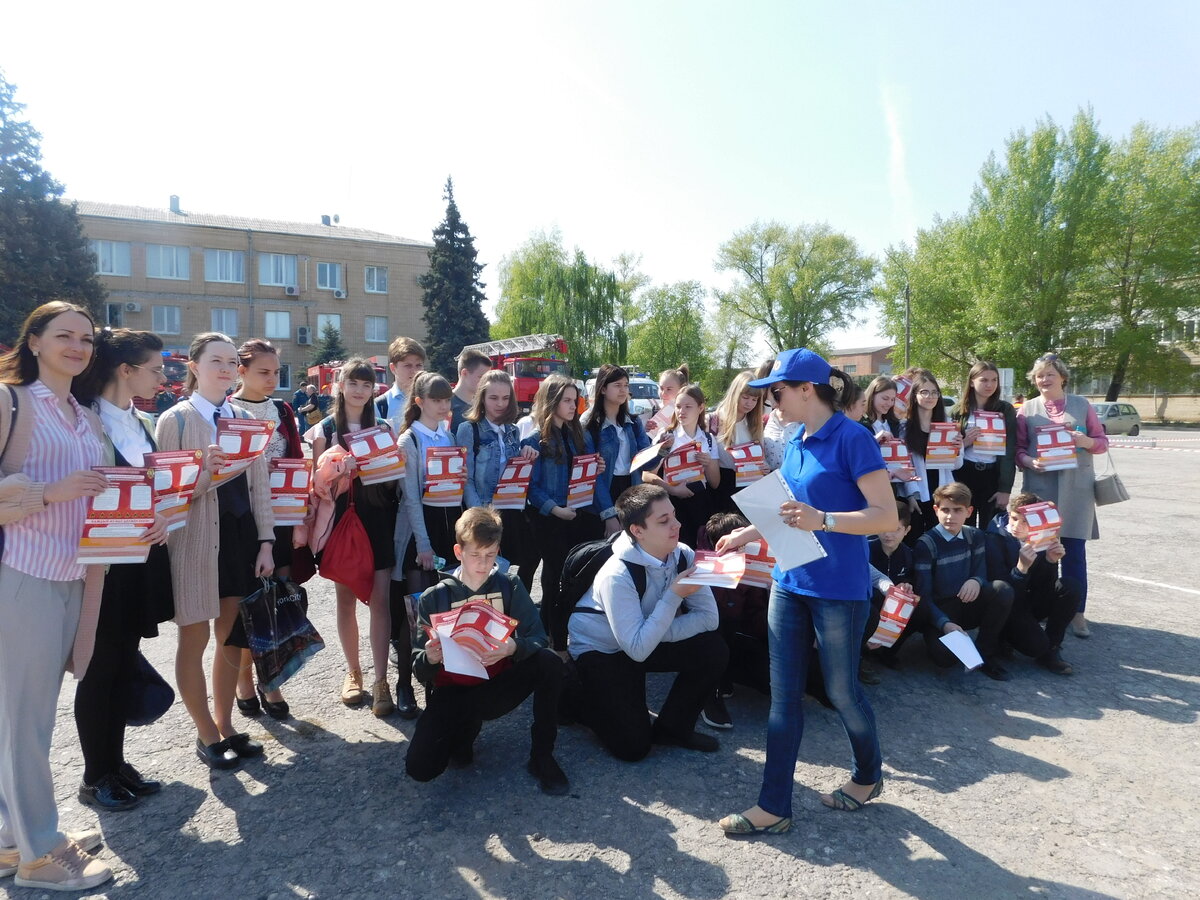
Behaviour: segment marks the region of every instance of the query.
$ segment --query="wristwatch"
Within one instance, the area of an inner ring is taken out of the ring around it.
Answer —
[[[833,532],[836,522],[834,514],[830,512],[826,512],[824,515],[824,519],[823,530],[826,532]]]

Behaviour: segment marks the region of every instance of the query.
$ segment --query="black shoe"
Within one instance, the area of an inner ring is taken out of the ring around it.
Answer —
[[[290,709],[289,704],[285,701],[268,701],[261,686],[256,686],[257,698],[269,716],[274,719],[281,721],[290,718]]]
[[[864,659],[861,658],[858,673],[858,680],[862,683],[868,685],[877,685],[881,683],[881,679],[876,668]]]
[[[551,754],[530,757],[527,763],[527,771],[537,779],[540,791],[548,795],[557,796],[566,795],[569,791],[569,781],[559,765]]]
[[[262,744],[252,740],[248,734],[238,733],[227,738],[225,742],[236,755],[241,758],[249,758],[261,756],[265,751]]]
[[[157,793],[161,790],[162,785],[160,781],[144,779],[140,773],[129,763],[122,763],[117,770],[116,776],[122,786],[135,795],[141,797]]]
[[[230,769],[236,767],[239,762],[238,754],[230,748],[229,742],[225,740],[219,741],[211,745],[205,745],[199,737],[196,741],[196,754],[205,764],[214,769]]]
[[[256,717],[261,715],[262,709],[260,705],[259,698],[256,696],[246,699],[234,696],[237,708],[241,714],[247,717]]]
[[[1011,680],[1011,676],[1008,671],[998,664],[992,661],[987,661],[979,669],[982,673],[991,679],[996,681],[1005,682]]]
[[[1038,665],[1058,675],[1068,676],[1073,674],[1073,667],[1061,657],[1061,647],[1053,647],[1046,653],[1035,660]]]
[[[693,731],[686,733],[677,733],[655,728],[652,737],[652,742],[659,745],[676,746],[696,751],[709,753],[718,751],[720,746],[717,739],[709,735]]]
[[[448,763],[450,767],[458,769],[466,768],[472,764],[474,759],[473,748],[473,740],[460,745],[451,752]]]
[[[396,711],[402,719],[411,720],[418,717],[420,710],[411,684],[402,684],[398,682],[396,690]]]
[[[700,717],[709,727],[726,730],[733,728],[733,723],[723,698],[719,692],[705,703]]]
[[[138,797],[124,787],[116,774],[103,775],[94,785],[81,784],[78,793],[78,798],[83,804],[107,811],[122,811],[132,809],[140,802]]]

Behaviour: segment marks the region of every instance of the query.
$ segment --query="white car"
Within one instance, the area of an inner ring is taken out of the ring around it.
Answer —
[[[662,406],[657,382],[645,375],[635,374],[629,378],[629,407],[632,414],[638,416],[644,425]],[[596,379],[591,377],[586,383],[586,395],[590,403]]]

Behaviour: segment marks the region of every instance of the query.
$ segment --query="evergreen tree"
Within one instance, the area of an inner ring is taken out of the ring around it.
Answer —
[[[320,365],[335,362],[341,362],[347,359],[349,352],[343,344],[340,331],[328,321],[325,324],[317,344],[313,347],[312,365]]]
[[[428,355],[427,369],[457,380],[456,359],[464,346],[485,341],[489,339],[489,323],[482,306],[484,300],[483,285],[478,278],[484,267],[476,262],[477,254],[468,226],[462,219],[454,199],[452,179],[447,178],[444,196],[447,202],[445,220],[434,230],[434,247],[429,251],[430,270],[417,281],[424,290],[424,320],[427,332],[425,344]]]
[[[75,205],[62,202],[63,188],[41,167],[40,135],[23,116],[24,105],[15,101],[15,88],[0,74],[0,342],[12,343],[23,320],[32,309],[54,298],[76,302],[99,314],[106,294],[95,273],[96,261],[84,236]]]

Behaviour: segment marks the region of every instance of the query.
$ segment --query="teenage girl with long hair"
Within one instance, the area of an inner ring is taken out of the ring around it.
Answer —
[[[598,538],[604,531],[597,515],[585,509],[567,508],[568,485],[574,456],[596,452],[590,435],[581,428],[577,416],[578,388],[570,378],[557,373],[549,376],[541,384],[535,396],[532,414],[536,431],[523,443],[537,449],[528,497],[530,521],[542,555],[542,585],[541,618],[555,650],[562,654],[566,652],[568,611],[560,608],[560,580],[567,553],[577,544]]]
[[[699,540],[699,535],[713,510],[713,493],[720,485],[721,476],[715,440],[703,427],[706,409],[704,392],[698,384],[688,384],[675,397],[675,411],[669,426],[660,437],[663,459],[675,448],[694,442],[700,446],[699,460],[703,469],[703,477],[699,480],[677,485],[669,485],[659,473],[645,472],[643,477],[644,482],[660,484],[669,492],[680,526],[680,541],[693,548]]]
[[[925,462],[932,422],[944,423],[948,421],[940,387],[935,377],[928,370],[918,369],[911,374],[912,386],[906,418],[902,424],[901,437],[909,451],[916,478],[903,486],[912,514],[912,527],[904,542],[913,547],[922,534],[938,525],[932,502],[932,493],[938,486],[954,481],[953,473],[944,469],[929,469]],[[955,468],[961,467],[962,457],[960,452]],[[962,437],[956,431],[955,438]]]
[[[638,417],[632,415],[628,407],[629,393],[629,377],[626,369],[612,364],[604,364],[598,370],[593,389],[592,404],[583,417],[583,426],[605,463],[605,469],[596,482],[594,508],[604,523],[604,533],[607,537],[620,531],[615,502],[624,490],[641,482],[641,472],[632,470],[632,459],[640,451],[650,446],[651,441]]]
[[[720,477],[719,485],[714,494],[714,511],[736,512],[737,508],[731,499],[737,491],[734,462],[729,452],[730,448],[751,443],[763,444],[764,410],[764,391],[748,386],[756,374],[746,369],[735,376],[708,422],[708,430],[716,439]]]
[[[895,413],[897,386],[891,378],[880,374],[871,382],[866,391],[866,420],[876,435],[884,434],[885,437],[896,438],[900,436],[900,422]]]
[[[533,446],[522,446],[517,425],[518,411],[511,377],[502,370],[494,369],[484,373],[456,434],[457,445],[466,449],[467,477],[464,500],[467,508],[490,505],[506,463],[519,456],[531,461],[538,455]],[[517,574],[528,592],[532,590],[533,579],[540,557],[524,508],[497,510],[503,525],[500,553],[509,564],[518,566]]]
[[[110,565],[105,581],[92,661],[75,694],[75,719],[84,761],[83,781],[78,795],[81,802],[107,811],[133,808],[142,797],[159,791],[161,783],[147,780],[125,760],[126,697],[137,668],[140,639],[158,636],[158,625],[174,617],[174,603],[166,538],[166,523],[160,519],[155,523],[162,543],[154,543],[144,564]],[[97,412],[104,429],[105,466],[145,466],[144,456],[157,450],[150,417],[133,406],[135,398],[152,399],[165,382],[161,338],[150,332],[103,328],[96,334],[94,364],[72,387],[77,399]]]
[[[966,524],[987,529],[998,511],[1006,509],[1016,474],[1017,432],[1016,412],[1012,405],[1000,397],[999,371],[995,365],[986,361],[978,361],[971,368],[965,381],[961,399],[951,413],[963,434],[963,467],[955,473],[955,479],[966,484],[971,491],[973,511]],[[978,455],[973,446],[980,429],[971,425],[971,417],[977,411],[999,412],[1004,417],[1006,441],[1004,456]]]
[[[266,340],[256,338],[243,343],[238,350],[240,386],[230,399],[233,404],[245,410],[254,418],[271,422],[276,426],[264,453],[267,463],[279,458],[301,459],[305,456],[293,408],[285,401],[273,398],[279,384],[280,362],[277,349]],[[252,656],[247,649],[243,654],[235,700],[238,708],[245,716],[257,716],[264,708],[270,716],[278,720],[288,719],[290,712],[289,706],[279,689],[265,693],[254,685]],[[275,574],[282,578],[289,578],[292,561],[293,526],[276,526],[273,550]]]
[[[669,418],[674,412],[674,402],[680,390],[690,382],[690,370],[687,363],[682,363],[678,368],[664,370],[659,376],[659,396],[662,410],[665,417]],[[658,429],[657,425],[651,421],[647,423],[647,430],[652,435]]]
[[[448,381],[437,373],[423,372],[416,377],[405,407],[401,445],[406,454],[406,473],[404,487],[404,511],[412,540],[408,545],[406,570],[417,567],[429,571],[435,570],[435,556],[448,562],[454,559],[454,526],[463,509],[461,505],[446,507],[428,505],[422,502],[427,479],[427,449],[457,446],[446,425],[453,395]]]
[[[388,596],[390,575],[395,563],[393,536],[398,506],[396,481],[363,485],[356,475],[349,489],[335,499],[334,529],[352,502],[370,541],[373,559],[373,580],[370,597],[357,597],[369,607],[369,638],[375,679],[371,689],[372,711],[378,717],[387,716],[396,709],[387,680],[387,670],[391,620]],[[345,361],[340,372],[333,412],[306,433],[313,450],[314,468],[325,450],[335,444],[347,450],[349,436],[360,430],[389,423],[376,420],[374,367],[365,359],[356,358]],[[341,699],[346,706],[358,706],[366,699],[360,656],[360,644],[356,597],[351,587],[335,582],[337,610],[337,631],[348,669],[343,681]],[[354,458],[347,455],[345,463],[349,471],[355,471]]]

